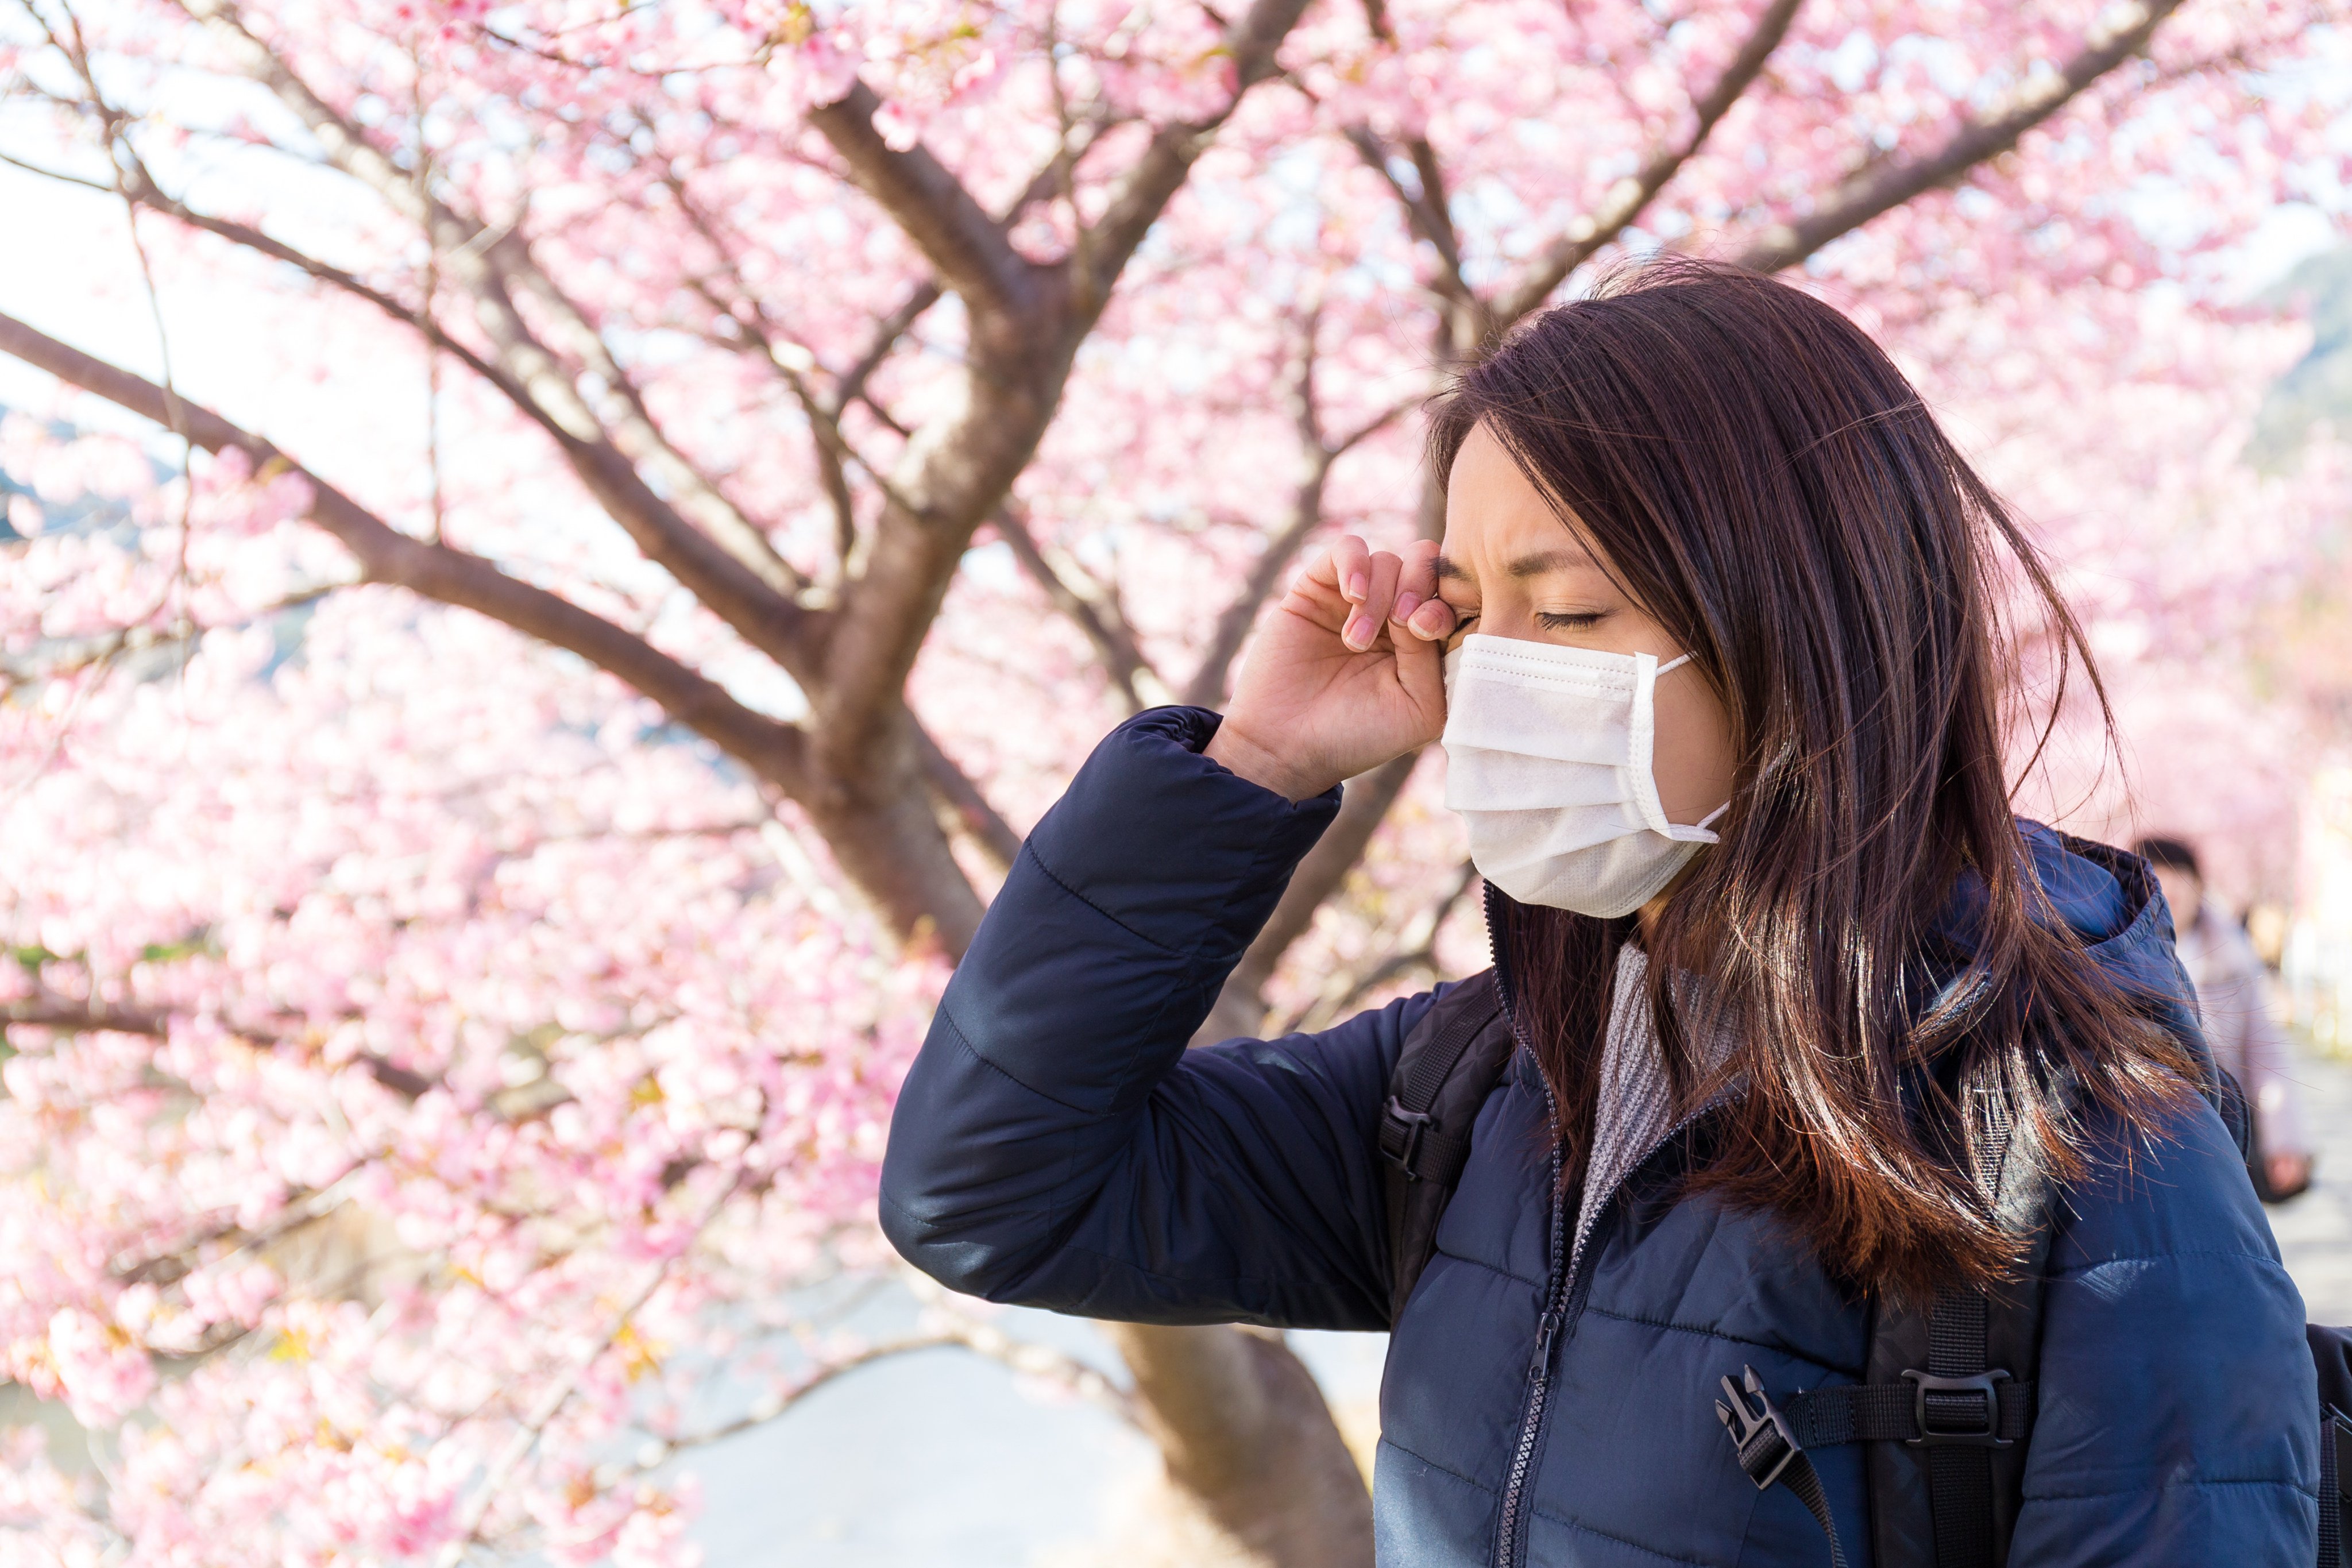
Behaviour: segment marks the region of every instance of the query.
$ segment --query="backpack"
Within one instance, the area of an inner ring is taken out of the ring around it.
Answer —
[[[1842,1545],[1809,1450],[1866,1442],[1874,1558],[1879,1568],[2004,1568],[2017,1514],[2032,1420],[2042,1271],[2050,1239],[2046,1196],[2031,1173],[2034,1162],[2007,1160],[2009,1137],[2000,1130],[1979,1157],[2000,1214],[2032,1241],[2020,1279],[1987,1290],[1947,1290],[1924,1310],[1872,1300],[1865,1381],[1773,1400],[1752,1368],[1723,1380],[1716,1407],[1745,1474],[1761,1489],[1787,1485],[1822,1525],[1834,1568],[1845,1568]],[[1453,987],[1404,1039],[1376,1138],[1385,1170],[1392,1323],[1434,1252],[1437,1226],[1468,1161],[1474,1121],[1517,1048],[1491,970]],[[2352,1568],[2344,1536],[2352,1514],[2352,1329],[2306,1327],[2319,1381],[2321,1484],[2317,1568]],[[2243,1150],[2250,1121],[2237,1085],[2220,1070],[2212,1100]]]

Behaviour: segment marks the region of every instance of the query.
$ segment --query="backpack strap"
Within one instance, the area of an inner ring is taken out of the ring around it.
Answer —
[[[1719,1381],[1724,1398],[1717,1400],[1715,1410],[1733,1440],[1741,1468],[1761,1491],[1776,1484],[1786,1484],[1808,1510],[1827,1537],[1832,1568],[1847,1568],[1842,1543],[1824,1489],[1806,1449],[1822,1444],[1804,1442],[1789,1415],[1775,1406],[1752,1366],[1744,1366],[1739,1386],[1727,1374]]]
[[[2352,1514],[2352,1415],[2332,1406],[2323,1406],[2321,1427],[2318,1551],[2317,1568],[2352,1568],[2346,1551],[2345,1530],[2347,1514]]]
[[[2352,1327],[2331,1327],[2316,1323],[2306,1323],[2306,1338],[2313,1355],[2320,1401],[2323,1409],[2332,1406],[2336,1411],[2352,1415]]]
[[[1784,1414],[1800,1446],[1809,1449],[1863,1442],[1900,1442],[1920,1447],[1956,1445],[2004,1447],[2027,1436],[2032,1422],[2037,1385],[1996,1369],[1972,1375],[1912,1373],[1902,1383],[1828,1387],[1797,1394],[1786,1400]]]
[[[1789,1484],[1822,1524],[1835,1565],[1844,1555],[1825,1503],[1805,1494],[1811,1465],[1798,1465],[1805,1450],[1865,1442],[1873,1554],[1877,1568],[2003,1568],[2015,1525],[2037,1388],[2029,1374],[2038,1360],[2041,1298],[2049,1243],[2046,1197],[2032,1159],[2012,1159],[2011,1129],[1996,1121],[1978,1150],[1979,1163],[2003,1226],[2030,1238],[2019,1278],[1987,1289],[1946,1289],[1925,1310],[1874,1299],[1864,1383],[1796,1393],[1775,1404],[1752,1369],[1742,1369],[1759,1412],[1733,1396],[1736,1412],[1718,1399],[1716,1408],[1735,1445],[1742,1469],[1760,1489]],[[1778,1442],[1759,1441],[1759,1427],[1770,1426]]]
[[[1901,1368],[1895,1380],[1801,1391],[1775,1405],[1752,1366],[1741,1369],[1750,1406],[1726,1375],[1716,1410],[1734,1442],[1740,1468],[1760,1489],[1787,1484],[1823,1527],[1834,1568],[1846,1560],[1809,1450],[1868,1442],[1874,1561],[1882,1568],[1992,1568],[2005,1562],[2021,1482],[2021,1442],[2031,1434],[2036,1385],[1989,1364],[1995,1311],[1990,1292],[1947,1289],[1927,1313],[1883,1314],[1873,1334],[1874,1366],[1896,1344],[1914,1345],[1916,1335],[1887,1331],[1895,1315],[1925,1329],[1927,1368]]]
[[[2352,1568],[2352,1550],[2347,1550],[2347,1526],[2352,1523],[2352,1329],[2313,1324],[2305,1325],[2316,1373],[2321,1413],[2320,1434],[2319,1568]]]
[[[1391,1265],[1391,1321],[1399,1314],[1435,1248],[1436,1226],[1468,1161],[1474,1120],[1507,1065],[1516,1043],[1502,1007],[1495,975],[1490,969],[1453,986],[1407,1034],[1391,1079],[1375,1142],[1383,1164]]]

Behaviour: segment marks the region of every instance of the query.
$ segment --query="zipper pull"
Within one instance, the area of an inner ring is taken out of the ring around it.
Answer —
[[[1564,1313],[1560,1308],[1554,1307],[1546,1310],[1539,1321],[1538,1335],[1530,1368],[1530,1375],[1539,1379],[1547,1374],[1551,1341],[1563,1324]]]

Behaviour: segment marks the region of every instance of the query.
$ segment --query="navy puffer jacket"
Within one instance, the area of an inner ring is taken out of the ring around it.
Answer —
[[[1225,977],[1336,807],[1337,794],[1294,805],[1199,756],[1215,716],[1175,708],[1148,712],[1110,735],[1032,837],[950,985],[898,1102],[882,1182],[883,1226],[908,1259],[954,1289],[999,1301],[1135,1321],[1383,1330],[1387,1323],[1384,1198],[1374,1132],[1401,1042],[1434,997],[1405,999],[1319,1034],[1185,1050]],[[1472,1158],[1388,1352],[1374,1498],[1381,1563],[1414,1567],[1491,1563],[1508,1494],[1524,1563],[1547,1565],[1816,1564],[1828,1557],[1821,1530],[1785,1487],[1759,1493],[1743,1478],[1711,1406],[1719,1377],[1752,1363],[1775,1393],[1857,1380],[1865,1356],[1865,1311],[1767,1218],[1675,1194],[1672,1142],[1603,1205],[1555,1330],[1538,1338],[1547,1293],[1560,1279],[1568,1230],[1549,1185],[1546,1091],[1524,1050],[1477,1119]],[[2315,1559],[2318,1411],[2300,1302],[2221,1120],[2202,1108],[2177,1137],[2068,1191],[2058,1207],[2045,1301],[2039,1403],[2011,1560],[2020,1568],[2228,1564],[2305,1568]],[[2161,908],[2137,904],[2105,869],[2031,835],[2044,886],[2105,964],[2173,973]],[[1823,1449],[1816,1463],[1853,1561],[1869,1560],[1862,1450]]]

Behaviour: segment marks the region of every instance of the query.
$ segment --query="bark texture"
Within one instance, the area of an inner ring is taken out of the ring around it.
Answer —
[[[1131,1368],[1147,1427],[1161,1447],[1169,1483],[1195,1500],[1231,1543],[1234,1562],[1265,1568],[1362,1568],[1372,1560],[1372,1515],[1365,1480],[1310,1373],[1276,1334],[1255,1330],[1116,1324],[1106,1328]]]

